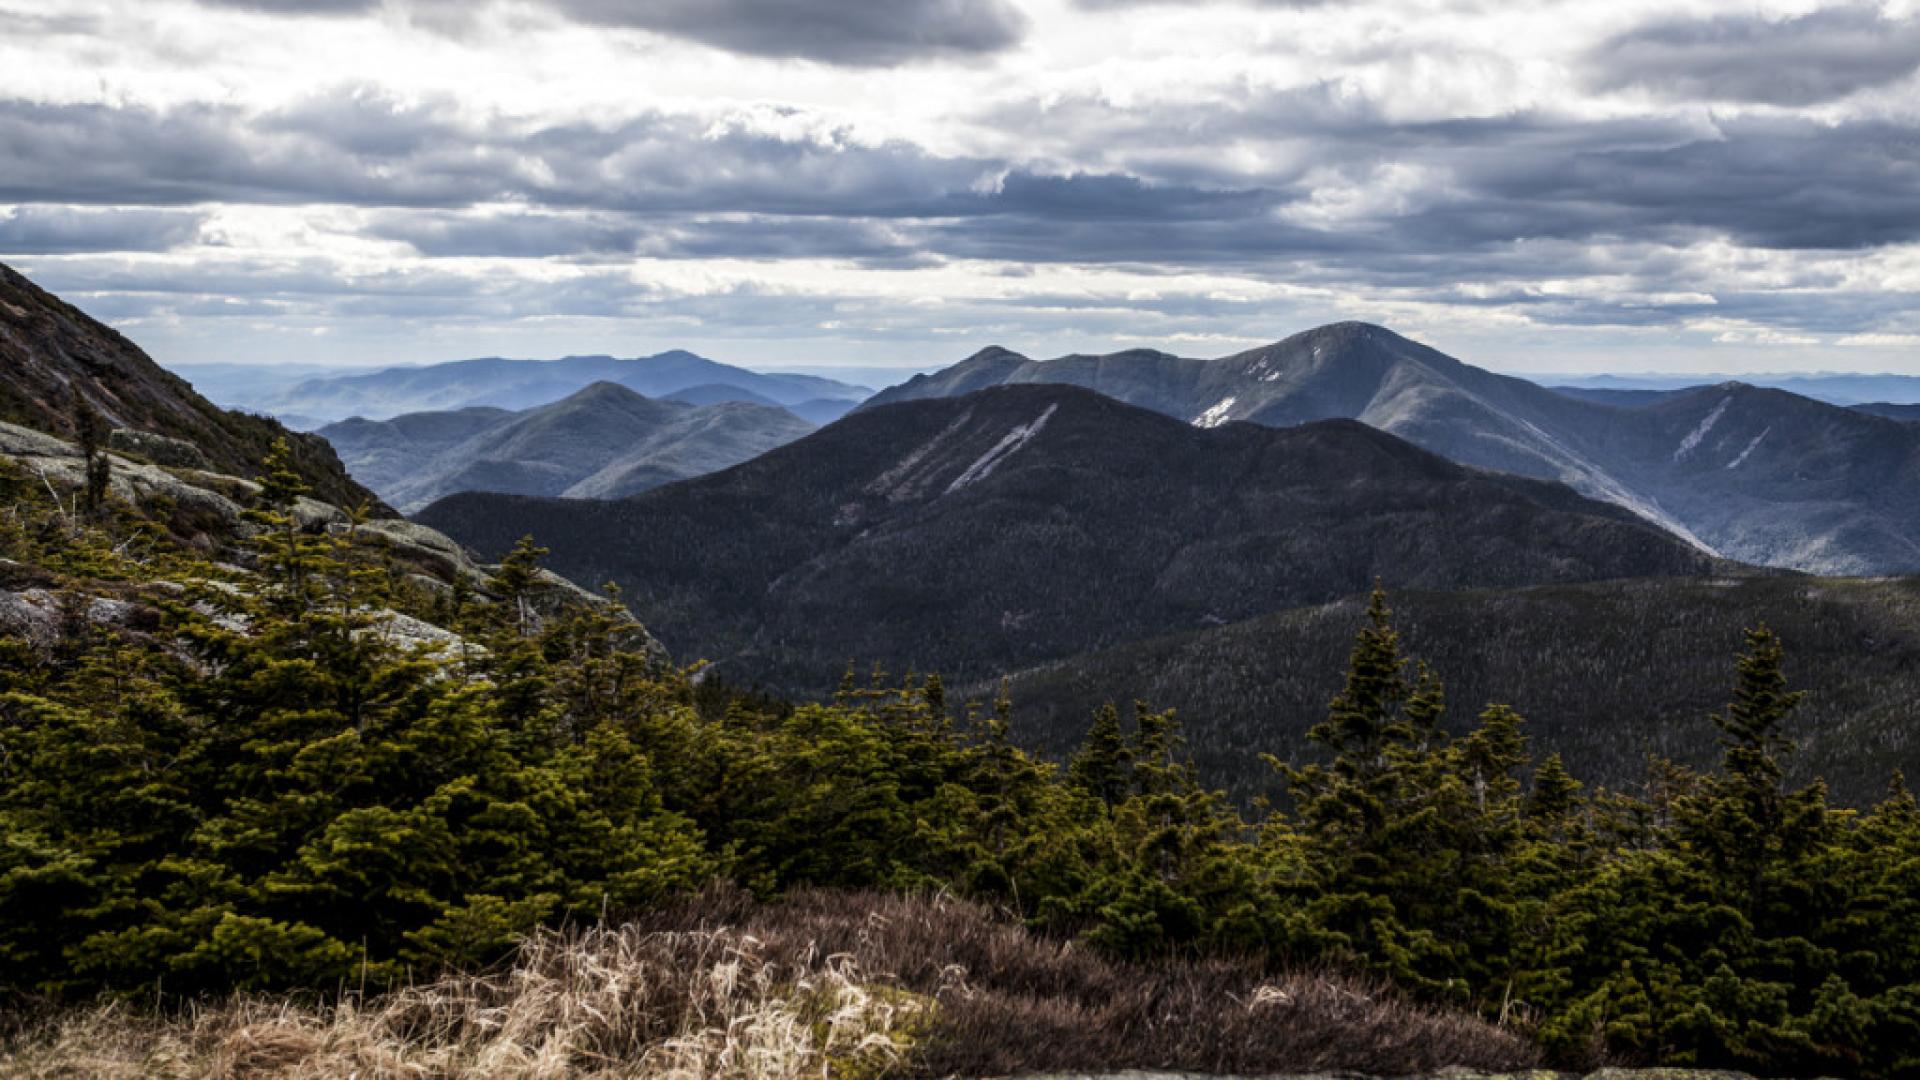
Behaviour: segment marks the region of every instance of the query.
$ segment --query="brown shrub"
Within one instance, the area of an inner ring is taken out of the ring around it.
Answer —
[[[1374,986],[1319,972],[1265,978],[1253,964],[1177,961],[1150,965],[1118,964],[1071,943],[1035,935],[974,905],[949,899],[841,892],[807,892],[764,906],[735,890],[713,890],[624,925],[535,935],[498,971],[453,975],[390,994],[329,1004],[243,998],[150,1018],[118,1003],[57,1016],[13,1038],[0,1061],[0,1077],[487,1078],[929,1075],[971,1076],[1139,1068],[1222,1073],[1341,1071],[1398,1076],[1450,1066],[1505,1070],[1533,1065],[1536,1057],[1526,1040],[1469,1016],[1416,1007]]]

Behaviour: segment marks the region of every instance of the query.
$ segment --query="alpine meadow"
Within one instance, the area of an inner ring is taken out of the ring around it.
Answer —
[[[0,0],[0,1078],[584,1080],[1020,1077],[1036,1080],[1902,1080],[1920,1069],[1920,693],[1920,9],[1899,0],[1467,3],[1447,0]]]

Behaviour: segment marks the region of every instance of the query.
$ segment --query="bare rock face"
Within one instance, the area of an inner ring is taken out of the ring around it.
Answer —
[[[109,440],[109,447],[124,454],[132,454],[162,466],[212,472],[213,467],[206,455],[193,443],[149,432],[120,428],[112,431]]]
[[[133,629],[145,620],[141,605],[127,600],[101,596],[78,596],[42,588],[0,592],[0,632],[17,636],[37,647],[46,648],[58,641],[70,626],[85,624],[100,628]]]
[[[195,446],[133,432],[139,437],[122,443],[140,459],[109,453],[111,495],[129,505],[149,509],[163,507],[173,519],[194,521],[196,542],[212,550],[230,549],[258,528],[245,514],[260,492],[254,481],[186,466],[165,466],[154,462],[161,454],[175,461],[192,461]],[[480,564],[458,543],[432,528],[402,519],[379,518],[359,521],[332,503],[301,497],[292,512],[301,530],[349,535],[354,543],[382,545],[420,579],[448,588],[459,582],[481,601],[487,602],[491,567]],[[147,621],[148,606],[136,599],[95,596],[75,598],[48,588],[25,568],[0,561],[0,632],[11,633],[42,647],[53,643],[76,619],[126,629]],[[41,485],[69,507],[85,481],[85,463],[78,446],[53,435],[0,421],[0,461],[14,466],[29,484]],[[529,602],[536,618],[546,620],[586,608],[603,609],[624,623],[618,643],[666,662],[667,654],[658,641],[618,603],[545,569]],[[452,632],[398,613],[382,614],[382,630],[412,646],[462,644]],[[226,569],[244,576],[245,555],[235,550]]]

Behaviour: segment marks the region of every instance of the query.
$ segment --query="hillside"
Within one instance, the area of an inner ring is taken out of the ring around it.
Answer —
[[[731,466],[805,435],[815,427],[779,407],[725,401],[705,406],[648,398],[614,383],[598,382],[558,402],[518,412],[479,407],[441,413],[414,413],[379,422],[357,418],[325,427],[318,433],[332,443],[353,475],[404,511],[417,509],[443,496],[464,490],[570,497],[620,497]]]
[[[1875,402],[1851,406],[1854,410],[1880,416],[1907,421],[1920,421],[1920,404]]]
[[[1920,431],[1790,393],[1732,383],[1645,397],[1592,400],[1473,367],[1375,325],[1343,323],[1304,332],[1272,345],[1217,360],[1188,359],[1149,350],[1035,361],[998,348],[876,395],[867,406],[971,392],[987,385],[1054,382],[1080,386],[1205,427],[1238,420],[1283,427],[1333,417],[1359,420],[1464,464],[1555,480],[1629,509],[1730,559],[1822,573],[1872,574],[1920,571]]]
[[[66,437],[75,434],[74,388],[114,427],[189,442],[212,470],[252,477],[275,439],[287,438],[296,468],[321,498],[340,505],[378,504],[372,492],[351,480],[325,440],[293,433],[272,419],[219,409],[180,378],[163,369],[127,338],[42,289],[9,267],[0,266],[0,421]]]
[[[867,389],[816,376],[760,373],[676,350],[646,357],[573,356],[555,360],[484,358],[308,379],[249,400],[248,405],[276,414],[287,413],[335,421],[356,417],[384,419],[417,412],[458,410],[478,406],[521,410],[558,401],[594,383],[612,382],[649,397],[662,398],[688,392],[694,405],[730,401],[805,407],[818,414],[821,400],[843,402],[848,409],[869,394]]]
[[[576,580],[619,582],[633,607],[679,656],[715,659],[728,677],[812,690],[825,688],[849,661],[973,676],[1139,638],[1332,599],[1381,578],[1394,587],[1444,588],[1708,573],[1714,560],[1621,509],[1586,499],[1559,485],[1462,468],[1377,430],[1343,420],[1282,430],[1242,424],[1203,430],[1072,387],[1019,386],[859,412],[800,441],[729,470],[617,502],[591,503],[470,494],[432,504],[418,518],[483,552],[499,553],[525,533],[552,550],[551,565]]]
[[[1910,738],[1911,703],[1920,696],[1920,579],[1856,580],[1785,576],[1725,580],[1654,580],[1451,593],[1405,589],[1390,597],[1408,652],[1430,663],[1445,682],[1455,723],[1465,723],[1491,700],[1510,704],[1523,715],[1541,754],[1560,751],[1584,779],[1618,786],[1640,780],[1646,753],[1704,766],[1719,753],[1703,717],[1723,707],[1729,691],[1728,662],[1747,627],[1765,623],[1778,632],[1789,650],[1789,678],[1811,693],[1790,730],[1803,749],[1795,759],[1796,777],[1825,776],[1843,801],[1862,803],[1880,796],[1894,767],[1920,776],[1920,750]],[[1077,745],[1091,711],[1105,700],[1142,698],[1179,712],[1206,776],[1243,794],[1274,789],[1274,777],[1251,757],[1258,751],[1293,757],[1306,751],[1305,729],[1324,717],[1365,603],[1352,597],[1227,626],[1147,641],[1031,669],[1012,676],[1016,739],[1057,756]]]

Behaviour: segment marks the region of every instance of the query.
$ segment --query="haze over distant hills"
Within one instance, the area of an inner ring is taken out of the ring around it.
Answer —
[[[778,406],[728,400],[724,394],[690,393],[692,400],[651,399],[617,384],[599,381],[559,401],[517,412],[482,406],[444,412],[414,413],[383,421],[356,418],[324,427],[318,433],[333,445],[353,475],[403,511],[412,511],[442,496],[463,490],[574,497],[611,498],[634,494],[673,481],[726,468],[809,433],[815,425]]]
[[[727,399],[787,407],[819,424],[838,417],[872,392],[867,388],[813,375],[762,373],[710,360],[680,349],[645,357],[573,356],[555,360],[488,358],[324,375],[293,382],[263,380],[251,382],[226,371],[215,371],[217,381],[233,393],[232,406],[324,423],[351,418],[386,419],[413,412],[447,411],[479,406],[518,410],[555,402],[595,382],[612,382],[650,397],[666,397],[685,392],[697,393],[701,405]]]
[[[1594,400],[1474,367],[1375,325],[1342,323],[1307,331],[1272,345],[1219,359],[1191,359],[1147,349],[1037,361],[997,347],[878,394],[867,405],[964,394],[989,386],[1029,383],[1074,384],[1205,427],[1240,421],[1279,427],[1329,418],[1355,418],[1464,464],[1563,481],[1584,493],[1611,501],[1731,559],[1825,573],[1889,573],[1920,568],[1920,428],[1782,391],[1732,383],[1665,394]]]
[[[1715,561],[1631,513],[1552,483],[1464,468],[1381,431],[1343,420],[1282,430],[1239,424],[1208,431],[1071,386],[1004,386],[963,397],[864,409],[802,440],[725,471],[611,503],[457,494],[425,509],[417,518],[486,553],[503,551],[526,533],[551,550],[550,565],[577,580],[620,582],[632,607],[679,657],[720,660],[725,675],[814,690],[826,687],[849,660],[975,676],[1138,638],[1331,599],[1383,578],[1391,586],[1446,588],[1710,573]]]

